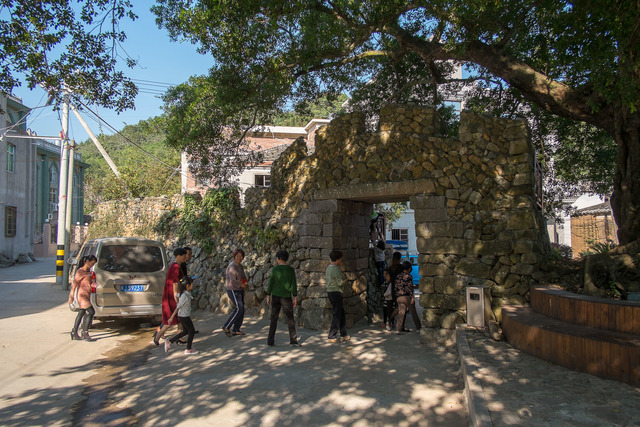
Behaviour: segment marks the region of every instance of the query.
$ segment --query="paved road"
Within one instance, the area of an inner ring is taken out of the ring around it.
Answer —
[[[75,316],[66,307],[67,292],[57,289],[54,283],[55,260],[46,259],[36,263],[0,269],[0,291],[6,296],[0,300],[0,327],[6,333],[0,353],[0,418],[2,425],[212,425],[287,426],[300,425],[397,426],[422,425],[465,426],[468,422],[456,351],[420,345],[416,334],[394,335],[378,327],[364,326],[350,330],[351,342],[332,344],[325,342],[325,333],[300,329],[303,347],[295,349],[288,348],[284,321],[276,337],[276,347],[266,347],[267,322],[252,317],[245,321],[247,336],[228,338],[218,329],[226,316],[197,312],[194,318],[199,333],[193,346],[202,352],[194,356],[184,356],[179,347],[168,354],[149,343],[152,328],[132,322],[98,323],[92,333],[99,340],[93,343],[70,341],[68,334]]]

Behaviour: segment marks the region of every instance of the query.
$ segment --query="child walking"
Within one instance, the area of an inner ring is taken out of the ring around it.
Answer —
[[[169,324],[177,313],[183,331],[181,331],[171,338],[165,341],[165,352],[168,352],[172,345],[178,340],[186,335],[187,335],[187,347],[183,354],[196,354],[199,352],[191,347],[195,333],[195,328],[190,317],[192,301],[193,298],[191,292],[193,288],[193,281],[188,277],[186,277],[179,282],[179,288],[180,296],[176,308],[171,316]]]

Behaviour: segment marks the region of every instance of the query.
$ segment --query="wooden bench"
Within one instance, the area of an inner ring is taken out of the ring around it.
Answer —
[[[550,288],[534,288],[531,293],[531,306],[506,306],[502,308],[503,332],[507,340],[512,346],[543,359],[562,366],[606,378],[621,381],[636,386],[640,385],[640,334],[626,332],[634,329],[637,318],[627,320],[626,316],[633,315],[640,316],[634,303],[611,301],[581,296]]]

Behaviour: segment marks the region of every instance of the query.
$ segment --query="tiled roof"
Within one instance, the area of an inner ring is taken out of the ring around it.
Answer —
[[[605,202],[580,209],[575,212],[575,216],[592,215],[601,215],[606,214],[611,215],[612,211],[611,212],[611,207],[609,202]]]

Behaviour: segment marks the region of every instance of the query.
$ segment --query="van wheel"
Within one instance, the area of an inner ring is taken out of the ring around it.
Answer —
[[[160,315],[156,315],[151,317],[151,325],[154,326],[158,326],[160,325],[162,320],[162,316]]]

